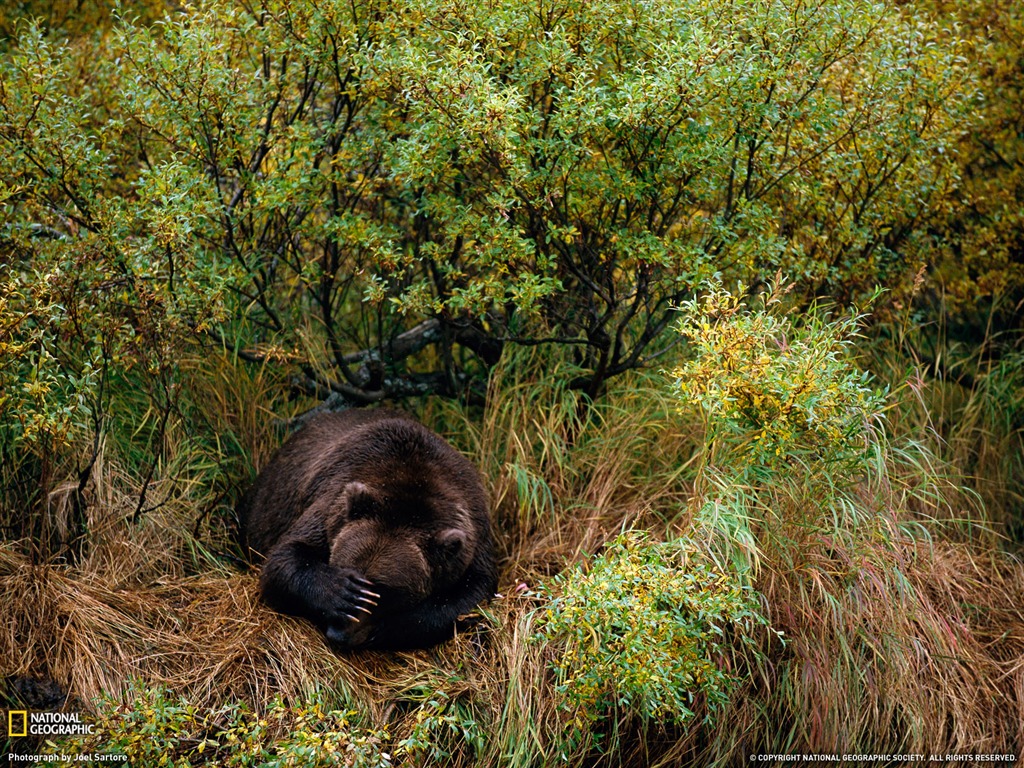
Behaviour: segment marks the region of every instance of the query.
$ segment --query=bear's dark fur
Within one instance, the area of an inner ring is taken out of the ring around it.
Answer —
[[[319,416],[281,446],[237,506],[243,534],[250,551],[264,558],[261,577],[262,598],[274,609],[313,620],[334,643],[344,648],[416,648],[429,646],[453,636],[456,618],[495,592],[496,572],[486,494],[476,468],[439,436],[403,414],[386,410],[352,410]]]

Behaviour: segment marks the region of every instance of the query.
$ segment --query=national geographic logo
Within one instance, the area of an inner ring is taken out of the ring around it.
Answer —
[[[27,731],[28,725],[28,716],[27,711],[8,711],[8,737],[23,737],[28,735]]]
[[[10,710],[7,714],[7,733],[9,737],[43,736],[66,736],[85,735],[93,733],[93,723],[84,723],[79,712],[33,712],[26,710]]]

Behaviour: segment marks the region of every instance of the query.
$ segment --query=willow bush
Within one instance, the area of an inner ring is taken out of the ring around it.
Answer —
[[[868,501],[870,490],[885,484],[885,399],[867,372],[858,367],[856,345],[862,316],[831,316],[827,307],[814,307],[798,319],[787,315],[783,301],[786,288],[779,280],[758,296],[741,296],[713,282],[700,296],[681,305],[678,331],[689,340],[693,356],[673,373],[680,410],[700,417],[705,435],[698,456],[695,491],[691,501],[698,527],[714,534],[743,572],[759,565],[763,550],[798,550],[818,534],[845,540],[879,515],[874,503]]]
[[[158,5],[142,4],[143,25],[127,17],[91,35],[69,22],[77,36],[11,19],[0,71],[0,150],[5,158],[0,239],[0,389],[3,400],[0,446],[8,467],[21,467],[9,505],[43,507],[56,482],[71,482],[70,518],[52,527],[56,546],[85,525],[90,473],[104,436],[143,434],[150,448],[132,471],[151,477],[169,424],[185,410],[180,363],[214,344],[287,371],[296,390],[343,406],[432,393],[480,401],[488,374],[507,344],[568,346],[579,369],[570,386],[596,396],[610,377],[647,363],[675,343],[671,310],[713,273],[754,285],[781,267],[798,281],[803,296],[827,291],[842,300],[905,277],[906,247],[956,179],[956,143],[966,128],[974,91],[956,39],[937,24],[871,0],[588,2],[300,2],[212,0],[151,20]],[[118,392],[143,397],[127,415]]]
[[[543,589],[548,603],[539,616],[537,639],[551,648],[555,699],[566,723],[561,748],[566,755],[575,750],[616,750],[616,721],[636,717],[647,727],[694,724],[713,728],[717,716],[727,709],[739,676],[725,666],[738,647],[752,646],[760,626],[766,624],[755,593],[734,574],[717,566],[694,543],[684,538],[654,543],[641,531],[627,531],[610,542],[605,552],[593,558],[586,568],[567,569]]]

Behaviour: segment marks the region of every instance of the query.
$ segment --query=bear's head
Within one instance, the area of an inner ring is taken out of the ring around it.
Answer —
[[[381,593],[381,606],[393,611],[412,605],[455,584],[465,573],[474,558],[477,536],[468,514],[458,501],[424,487],[422,482],[412,484],[390,483],[384,488],[361,482],[351,482],[346,485],[337,508],[338,524],[330,545],[330,565],[341,568],[353,568],[374,584],[374,590]]]

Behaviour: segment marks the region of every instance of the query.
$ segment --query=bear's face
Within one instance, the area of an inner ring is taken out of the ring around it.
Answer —
[[[465,573],[474,556],[474,544],[463,520],[464,513],[454,504],[451,509],[438,509],[446,505],[443,498],[429,497],[425,500],[419,493],[390,490],[386,493],[357,481],[346,486],[339,504],[339,526],[331,541],[329,562],[333,567],[355,569],[371,582],[381,595],[381,606],[396,609],[419,602],[430,594],[453,584]]]

